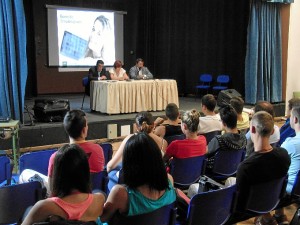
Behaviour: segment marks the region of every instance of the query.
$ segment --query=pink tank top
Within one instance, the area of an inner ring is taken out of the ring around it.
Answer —
[[[54,197],[48,198],[53,201],[66,213],[68,217],[67,219],[70,220],[80,220],[82,216],[91,204],[93,200],[93,194],[89,194],[87,199],[85,201],[78,203],[70,203],[66,202],[61,199],[57,197]]]

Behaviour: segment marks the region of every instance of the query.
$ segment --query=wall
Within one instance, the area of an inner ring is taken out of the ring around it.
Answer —
[[[296,0],[291,4],[290,9],[290,17],[289,36],[287,60],[287,68],[286,91],[286,102],[293,97],[293,92],[295,91],[299,91],[300,93],[300,84],[299,80],[300,72],[299,60],[300,54],[300,28],[299,30],[300,24],[300,2]]]
[[[127,15],[124,18],[124,66],[127,71],[135,62],[135,58],[143,57],[146,65],[156,78],[169,78],[177,80],[179,95],[195,94],[195,86],[199,79],[199,73],[212,73],[215,79],[218,74],[228,74],[232,77],[229,87],[235,89],[244,96],[244,80],[244,70],[247,36],[247,30],[249,11],[249,0],[233,0],[229,1],[209,0],[193,1],[179,0],[175,1],[171,0],[76,0],[24,0],[27,25],[27,53],[29,60],[28,64],[29,69],[26,96],[33,95],[70,93],[83,92],[81,81],[87,72],[58,72],[57,68],[47,67],[47,17],[45,4],[92,8],[97,8],[126,11]]]

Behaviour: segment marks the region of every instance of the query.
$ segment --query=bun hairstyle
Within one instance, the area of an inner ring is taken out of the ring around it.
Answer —
[[[142,111],[137,114],[135,119],[136,121],[138,132],[142,132],[149,133],[152,131],[154,126],[154,122],[153,117],[151,113],[146,111]]]
[[[199,120],[200,114],[197,110],[193,109],[189,111],[185,111],[182,116],[182,123],[186,124],[187,125],[187,129],[191,132],[197,132],[198,130]]]
[[[122,62],[120,60],[116,60],[114,63],[113,67],[116,68],[122,67]]]

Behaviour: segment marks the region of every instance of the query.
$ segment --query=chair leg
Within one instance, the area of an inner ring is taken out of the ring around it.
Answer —
[[[83,108],[83,106],[85,98],[85,93],[84,93],[82,102],[81,111]]]

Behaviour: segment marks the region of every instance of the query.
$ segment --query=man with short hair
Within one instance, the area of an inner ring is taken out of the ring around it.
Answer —
[[[220,150],[229,150],[227,151],[233,150],[237,151],[238,150],[245,149],[246,147],[247,141],[245,135],[240,133],[237,128],[237,114],[233,107],[229,105],[225,106],[220,109],[220,115],[221,119],[225,132],[223,135],[217,135],[209,142],[207,147],[208,151],[207,153],[208,155],[208,161],[206,166],[208,170],[207,169],[208,174],[213,167],[215,155]]]
[[[273,117],[268,113],[264,111],[261,111],[254,114],[250,124],[250,132],[251,138],[254,144],[254,152],[240,164],[237,171],[236,182],[238,195],[237,202],[237,207],[238,211],[242,211],[246,208],[246,204],[248,199],[250,188],[253,185],[271,181],[283,177],[287,174],[291,160],[286,150],[280,147],[272,147],[270,144],[269,139],[274,129],[274,124]],[[255,224],[277,224],[274,218],[269,213],[256,218]]]
[[[291,111],[293,107],[300,106],[300,98],[293,98],[289,100],[288,103],[287,119],[283,126],[280,129],[280,139],[278,143],[278,147],[279,146],[286,140],[286,138],[290,137],[294,137],[295,135],[295,130],[291,127],[290,122]]]
[[[155,127],[154,133],[159,136],[163,138],[166,137],[174,136],[175,135],[179,135],[183,134],[181,128],[181,122],[179,110],[178,106],[174,103],[169,103],[166,107],[165,111],[166,119],[159,117],[156,119],[154,123]]]
[[[88,160],[91,173],[97,173],[102,171],[104,167],[105,163],[104,157],[103,150],[99,145],[91,142],[86,141],[88,130],[88,125],[85,113],[80,110],[71,110],[65,115],[63,123],[65,130],[69,137],[70,144],[76,144],[80,146],[86,153],[88,157]],[[51,181],[53,173],[53,168],[54,158],[57,153],[53,153],[49,160],[48,173],[48,177],[49,187],[51,187]]]
[[[142,58],[138,58],[137,60],[136,58],[136,65],[132,67],[131,68],[129,72],[130,78],[133,79],[138,79],[136,80],[145,79],[152,79],[153,77],[152,73],[150,72],[148,68],[144,66],[144,60]]]
[[[93,66],[89,69],[88,80],[88,84],[86,88],[85,86],[85,92],[89,97],[90,95],[90,82],[93,80],[105,80],[110,79],[109,73],[108,72],[104,66],[104,64],[103,60],[97,60],[96,65],[97,66]]]
[[[90,170],[91,173],[97,173],[102,171],[104,167],[105,163],[104,155],[103,150],[99,145],[85,140],[87,136],[88,129],[88,125],[85,113],[80,110],[71,110],[65,115],[63,124],[66,132],[69,136],[70,143],[79,145],[87,154]],[[49,160],[48,171],[48,177],[36,171],[29,169],[25,169],[20,175],[19,179],[19,183],[23,183],[28,182],[31,178],[37,174],[39,179],[42,181],[46,188],[48,194],[50,194],[51,186],[51,182],[53,171],[53,165],[56,152],[51,155]]]
[[[255,106],[254,109],[254,113],[261,112],[259,111],[264,111],[268,113],[274,118],[274,110],[273,106],[270,102],[266,101],[258,101]],[[277,145],[278,142],[280,138],[280,133],[279,128],[278,126],[274,124],[274,130],[269,139],[270,144],[274,146]],[[252,139],[250,137],[250,131],[248,131],[248,132],[246,135],[247,140],[246,157],[248,157],[254,150]]]
[[[235,95],[230,101],[230,105],[234,108],[237,113],[237,129],[243,133],[246,134],[249,128],[249,114],[245,112],[243,112],[244,104],[244,100],[240,97],[236,97]]]
[[[199,134],[203,134],[215,131],[221,131],[222,129],[222,125],[219,114],[217,114],[214,112],[216,105],[217,102],[215,98],[212,94],[208,94],[203,96],[201,101],[202,101],[201,109],[202,113],[206,116],[202,117],[202,116],[198,119],[200,120],[198,128],[198,132]]]
[[[290,111],[290,125],[291,129],[293,129],[296,134],[294,137],[287,137],[283,143],[282,143],[281,147],[286,149],[291,159],[291,164],[288,171],[288,181],[286,189],[286,192],[290,194],[292,190],[295,179],[297,174],[300,169],[300,108],[298,105],[297,107],[293,107]],[[289,224],[283,208],[275,210],[274,216],[278,224]]]

